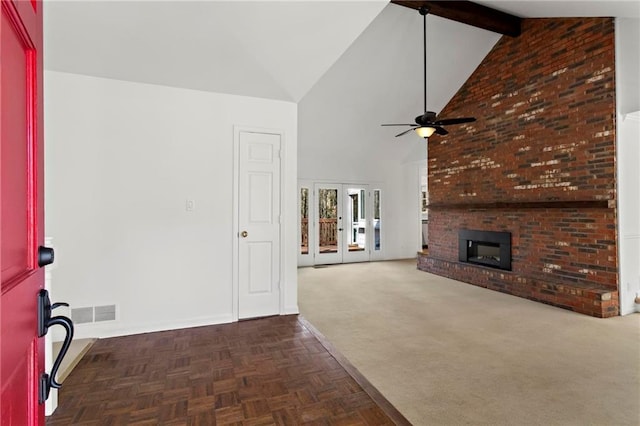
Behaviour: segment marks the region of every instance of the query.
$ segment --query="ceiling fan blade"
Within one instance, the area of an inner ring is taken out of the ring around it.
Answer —
[[[464,117],[460,118],[455,118],[438,120],[433,123],[436,125],[449,125],[467,123],[476,121],[476,118],[472,117]]]
[[[412,129],[409,129],[396,135],[395,137],[398,137],[408,133],[414,130],[414,128],[410,128]]]
[[[381,124],[381,126],[410,126],[417,127],[417,125],[415,124]]]
[[[439,134],[440,135],[447,135],[449,132],[445,129],[442,127],[438,126],[434,126],[436,130],[435,129],[435,133]]]

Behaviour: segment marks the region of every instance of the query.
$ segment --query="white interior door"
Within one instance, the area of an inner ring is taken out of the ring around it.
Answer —
[[[275,134],[241,131],[239,135],[238,192],[238,318],[249,318],[280,314],[280,220],[281,210],[280,187],[280,161],[281,135]]]

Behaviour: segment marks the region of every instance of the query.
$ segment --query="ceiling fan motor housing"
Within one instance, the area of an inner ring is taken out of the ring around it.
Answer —
[[[436,118],[436,113],[432,111],[428,111],[423,114],[415,118],[415,122],[420,125],[426,125],[434,122]]]

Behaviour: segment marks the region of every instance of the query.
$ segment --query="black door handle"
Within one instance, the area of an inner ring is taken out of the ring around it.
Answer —
[[[39,246],[38,249],[38,266],[41,267],[54,263],[54,249],[49,247]]]
[[[68,350],[72,341],[74,332],[73,322],[67,316],[58,316],[52,317],[52,310],[61,306],[70,306],[66,303],[59,303],[51,304],[47,290],[41,289],[38,295],[38,336],[42,337],[47,334],[49,327],[56,325],[62,326],[66,332],[65,338],[61,349],[53,364],[50,374],[42,373],[40,377],[39,403],[44,403],[48,398],[51,388],[59,389],[62,385],[57,382],[55,378],[62,361]]]

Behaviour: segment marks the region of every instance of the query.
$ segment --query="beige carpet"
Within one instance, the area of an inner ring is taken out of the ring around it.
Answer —
[[[608,319],[597,319],[527,300],[476,287],[416,270],[414,260],[352,264],[299,269],[299,302],[301,314],[325,335],[382,393],[395,406],[415,425],[640,425],[640,314]]]

